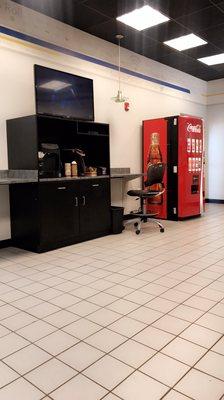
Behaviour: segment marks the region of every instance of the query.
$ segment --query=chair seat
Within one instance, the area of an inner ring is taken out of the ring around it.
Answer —
[[[153,197],[160,194],[162,192],[158,191],[154,191],[138,190],[130,190],[126,193],[130,196],[141,197],[148,198]]]

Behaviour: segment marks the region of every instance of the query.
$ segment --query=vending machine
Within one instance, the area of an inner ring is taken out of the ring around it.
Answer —
[[[176,220],[183,219],[195,216],[200,216],[203,211],[204,193],[203,156],[203,120],[197,117],[185,116],[175,116],[143,121],[143,170],[146,174],[148,165],[160,162],[164,162],[167,165],[164,177],[164,185],[166,189],[164,194],[148,201],[147,206],[147,212],[157,213],[159,218],[165,219]],[[155,185],[149,189],[159,189]]]

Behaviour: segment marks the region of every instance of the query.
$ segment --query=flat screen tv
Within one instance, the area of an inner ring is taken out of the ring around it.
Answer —
[[[83,77],[45,67],[38,65],[34,65],[35,83],[36,105],[36,110],[37,114],[42,114],[46,115],[64,117],[73,119],[93,121],[94,119],[93,85],[93,80]]]

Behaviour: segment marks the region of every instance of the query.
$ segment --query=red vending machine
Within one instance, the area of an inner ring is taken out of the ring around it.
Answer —
[[[164,183],[166,190],[163,195],[153,199],[152,202],[148,201],[147,208],[147,212],[158,213],[158,218],[174,220],[182,219],[194,216],[199,216],[203,211],[203,200],[204,196],[203,192],[203,120],[197,117],[185,116],[175,116],[170,117],[143,121],[143,169],[146,174],[148,164],[160,162],[164,162],[167,166],[164,178]]]

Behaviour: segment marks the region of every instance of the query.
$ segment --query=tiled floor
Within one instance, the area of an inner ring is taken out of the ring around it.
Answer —
[[[13,248],[0,249],[0,400],[98,400],[102,399],[109,400],[220,400],[224,398],[224,205],[213,205],[208,207],[204,217],[183,222],[165,222],[166,230],[164,234],[149,224],[144,224],[142,235],[136,236],[131,226],[122,234],[102,238],[39,255]]]

